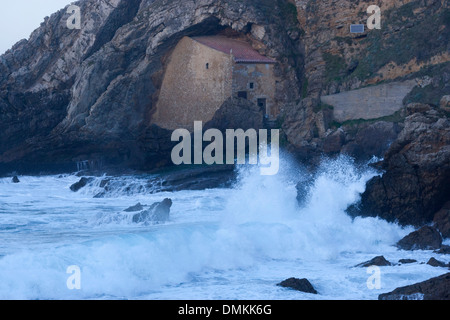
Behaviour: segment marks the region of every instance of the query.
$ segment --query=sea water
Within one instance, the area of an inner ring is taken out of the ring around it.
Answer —
[[[72,192],[69,187],[80,179],[71,174],[55,176],[20,177],[21,183],[13,184],[10,178],[0,179],[0,299],[184,299],[261,300],[320,299],[377,299],[378,295],[399,287],[423,281],[447,272],[447,268],[438,268],[425,264],[431,256],[448,263],[448,255],[439,255],[429,251],[403,251],[396,248],[395,243],[413,230],[375,218],[350,218],[344,210],[351,204],[357,202],[366,182],[378,173],[367,167],[358,167],[348,158],[343,157],[333,160],[324,160],[316,174],[308,179],[308,191],[302,205],[298,204],[296,185],[307,173],[287,159],[282,161],[280,173],[275,176],[262,176],[257,166],[240,166],[236,183],[232,188],[196,191],[158,192],[148,189],[146,176],[108,177],[120,182],[119,186],[100,199],[94,196],[103,191],[99,184],[106,177],[98,177],[78,192]],[[131,216],[122,210],[139,203],[149,205],[170,197],[173,202],[169,222],[162,224],[134,224]],[[380,268],[380,289],[368,285],[369,269],[355,266],[381,254],[394,265]],[[320,294],[314,295],[282,288],[276,284],[290,277],[307,278]],[[68,286],[71,265],[79,268],[79,289]],[[398,259],[414,258],[417,263],[398,265]]]

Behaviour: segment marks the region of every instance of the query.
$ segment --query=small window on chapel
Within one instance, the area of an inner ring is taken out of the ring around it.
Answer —
[[[206,69],[209,69],[209,63],[206,63]]]

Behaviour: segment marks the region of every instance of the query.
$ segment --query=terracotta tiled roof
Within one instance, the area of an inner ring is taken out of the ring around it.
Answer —
[[[268,64],[275,63],[275,61],[266,57],[262,55],[253,48],[250,44],[246,42],[225,37],[226,36],[205,36],[201,37],[194,37],[193,39],[198,42],[213,49],[220,51],[224,53],[228,54],[232,53],[235,59],[236,63],[261,63]]]

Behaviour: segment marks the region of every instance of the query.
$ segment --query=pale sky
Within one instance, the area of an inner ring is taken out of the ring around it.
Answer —
[[[40,26],[40,23],[44,21],[44,17],[48,16],[69,4],[75,1],[73,0],[0,0],[0,54],[2,54],[13,46],[17,42],[22,39],[28,39],[31,33]]]

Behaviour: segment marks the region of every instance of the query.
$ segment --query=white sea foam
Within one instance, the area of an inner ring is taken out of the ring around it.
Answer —
[[[74,176],[52,177],[20,177],[21,184],[11,184],[8,179],[0,179],[0,298],[5,299],[279,299],[376,299],[378,294],[444,273],[443,269],[417,263],[403,266],[382,267],[382,290],[369,290],[365,284],[368,276],[363,268],[354,268],[356,264],[382,254],[392,262],[411,257],[426,262],[432,254],[428,251],[412,252],[398,251],[392,244],[411,231],[375,218],[357,218],[353,220],[344,212],[347,206],[357,201],[367,181],[377,173],[367,169],[359,170],[350,159],[342,157],[336,160],[325,160],[311,184],[303,206],[298,206],[296,199],[296,183],[306,172],[285,160],[278,176],[261,176],[257,167],[240,167],[238,182],[234,188],[150,194],[139,188],[132,191],[125,189],[111,198],[96,199],[92,197],[100,190],[98,179],[76,194],[69,190],[70,185],[80,179]],[[132,219],[122,210],[139,202],[148,205],[168,197],[172,199],[171,220],[166,224],[146,226],[132,223]],[[291,276],[308,278],[320,293],[317,297],[276,287],[276,283]],[[77,264],[81,270],[81,290],[68,290],[66,267]],[[143,177],[128,177],[125,185],[145,185]]]

